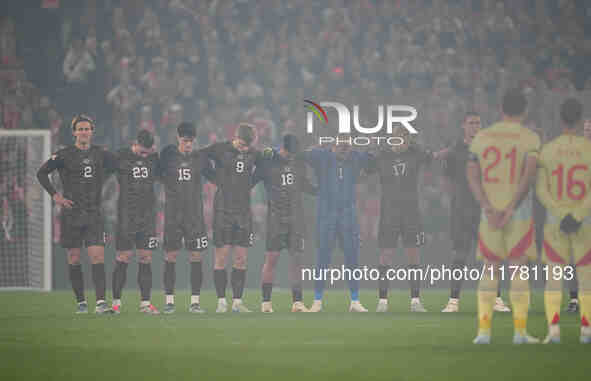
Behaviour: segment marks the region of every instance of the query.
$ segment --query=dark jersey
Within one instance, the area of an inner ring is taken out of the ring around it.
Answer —
[[[452,196],[451,209],[451,214],[461,214],[467,216],[473,215],[478,221],[480,214],[480,207],[470,190],[466,174],[466,169],[470,154],[468,145],[460,138],[452,147],[446,159],[445,168],[445,174],[451,181],[454,185],[454,191]]]
[[[214,208],[230,214],[245,214],[250,213],[250,193],[251,189],[254,185],[254,171],[256,166],[261,160],[260,152],[253,150],[243,153],[234,148],[231,142],[220,142],[209,146],[202,150],[215,165],[215,177],[214,181],[217,187],[214,203]]]
[[[316,188],[307,180],[305,163],[292,157],[286,158],[276,153],[271,159],[261,160],[255,171],[254,182],[263,181],[266,192],[268,208],[268,224],[293,223],[303,226],[304,221],[303,210],[301,195],[302,191],[312,194],[316,194]]]
[[[154,185],[156,178],[156,172],[158,161],[158,154],[154,153],[145,158],[136,154],[129,148],[122,148],[117,152],[118,162],[117,176],[120,188],[118,206],[118,224],[120,230],[131,233],[143,231],[147,229],[152,231],[155,224],[155,211],[156,199],[154,189]]]
[[[161,153],[158,168],[158,173],[165,190],[165,222],[167,225],[180,223],[184,225],[190,225],[195,229],[199,228],[194,226],[203,227],[202,183],[202,176],[208,176],[208,171],[211,171],[210,163],[201,151],[194,151],[188,154],[181,153],[175,145],[168,145]]]
[[[65,209],[65,213],[74,215],[100,213],[102,185],[107,175],[117,170],[117,159],[114,154],[94,145],[87,150],[82,150],[73,145],[60,150],[51,156],[51,158],[42,165],[37,174],[38,180],[48,193],[52,196],[57,192],[49,180],[49,174],[57,169],[63,186],[63,196],[73,202],[72,209]]]
[[[422,165],[430,162],[432,158],[432,154],[412,144],[405,152],[395,152],[391,150],[382,150],[373,158],[369,172],[377,172],[380,178],[381,186],[381,208],[383,212],[391,213],[394,211],[418,209],[418,184],[420,169]]]

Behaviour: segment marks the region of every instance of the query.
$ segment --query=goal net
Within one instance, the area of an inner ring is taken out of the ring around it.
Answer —
[[[51,276],[51,201],[49,195],[43,191],[35,175],[42,164],[50,155],[50,132],[43,130],[0,130],[0,290],[51,290],[52,281]]]

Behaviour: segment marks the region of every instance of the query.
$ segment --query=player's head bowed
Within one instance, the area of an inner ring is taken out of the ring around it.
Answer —
[[[196,135],[196,131],[195,127],[192,123],[188,122],[183,122],[179,124],[177,130],[178,148],[181,153],[188,153],[192,151],[193,147],[193,143]]]
[[[502,110],[503,114],[509,117],[514,118],[523,118],[525,115],[527,107],[527,100],[521,89],[514,88],[507,91],[504,95],[502,99]]]
[[[143,129],[138,132],[136,142],[133,144],[132,149],[136,154],[141,156],[146,157],[153,152],[154,138],[152,134],[146,129]]]
[[[570,98],[565,100],[561,106],[560,113],[561,119],[568,129],[575,129],[578,125],[582,118],[582,114],[583,110],[582,105],[576,98]]]
[[[254,126],[250,124],[246,123],[241,123],[236,130],[232,143],[235,148],[241,152],[245,152],[249,150],[251,145],[256,141],[256,130]]]
[[[402,126],[397,126],[393,131],[393,136],[399,138],[399,143],[401,144],[392,145],[392,150],[396,152],[403,152],[407,150],[409,146],[412,142],[411,140],[412,138],[408,130]]]
[[[297,154],[299,151],[299,141],[297,137],[295,135],[291,134],[285,134],[283,140],[283,148],[290,154]]]

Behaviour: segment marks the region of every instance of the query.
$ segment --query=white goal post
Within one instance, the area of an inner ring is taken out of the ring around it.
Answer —
[[[36,174],[41,165],[51,156],[51,136],[49,130],[12,130],[0,129],[0,291],[9,290],[50,291],[52,287],[52,203],[49,196],[37,181]]]

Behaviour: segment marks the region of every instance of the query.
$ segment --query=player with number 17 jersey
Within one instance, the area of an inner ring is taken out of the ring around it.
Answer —
[[[421,166],[430,163],[433,157],[432,153],[412,144],[405,150],[400,152],[390,149],[380,151],[373,160],[371,172],[376,171],[380,178],[381,187],[379,243],[379,248],[396,248],[399,236],[403,239],[404,247],[413,247],[420,246],[424,239],[424,234],[421,226],[418,193],[419,174]]]
[[[470,146],[470,159],[478,162],[480,167],[482,187],[492,207],[497,210],[505,210],[510,204],[517,193],[521,178],[524,174],[526,156],[538,158],[541,143],[538,134],[514,122],[501,121],[488,128],[481,130],[474,138]],[[478,253],[479,258],[485,257],[489,261],[496,263],[509,258],[516,259],[526,254],[531,259],[536,259],[536,251],[534,243],[534,234],[532,196],[530,191],[518,203],[510,222],[498,230],[490,224],[483,211],[481,217],[479,230]]]

